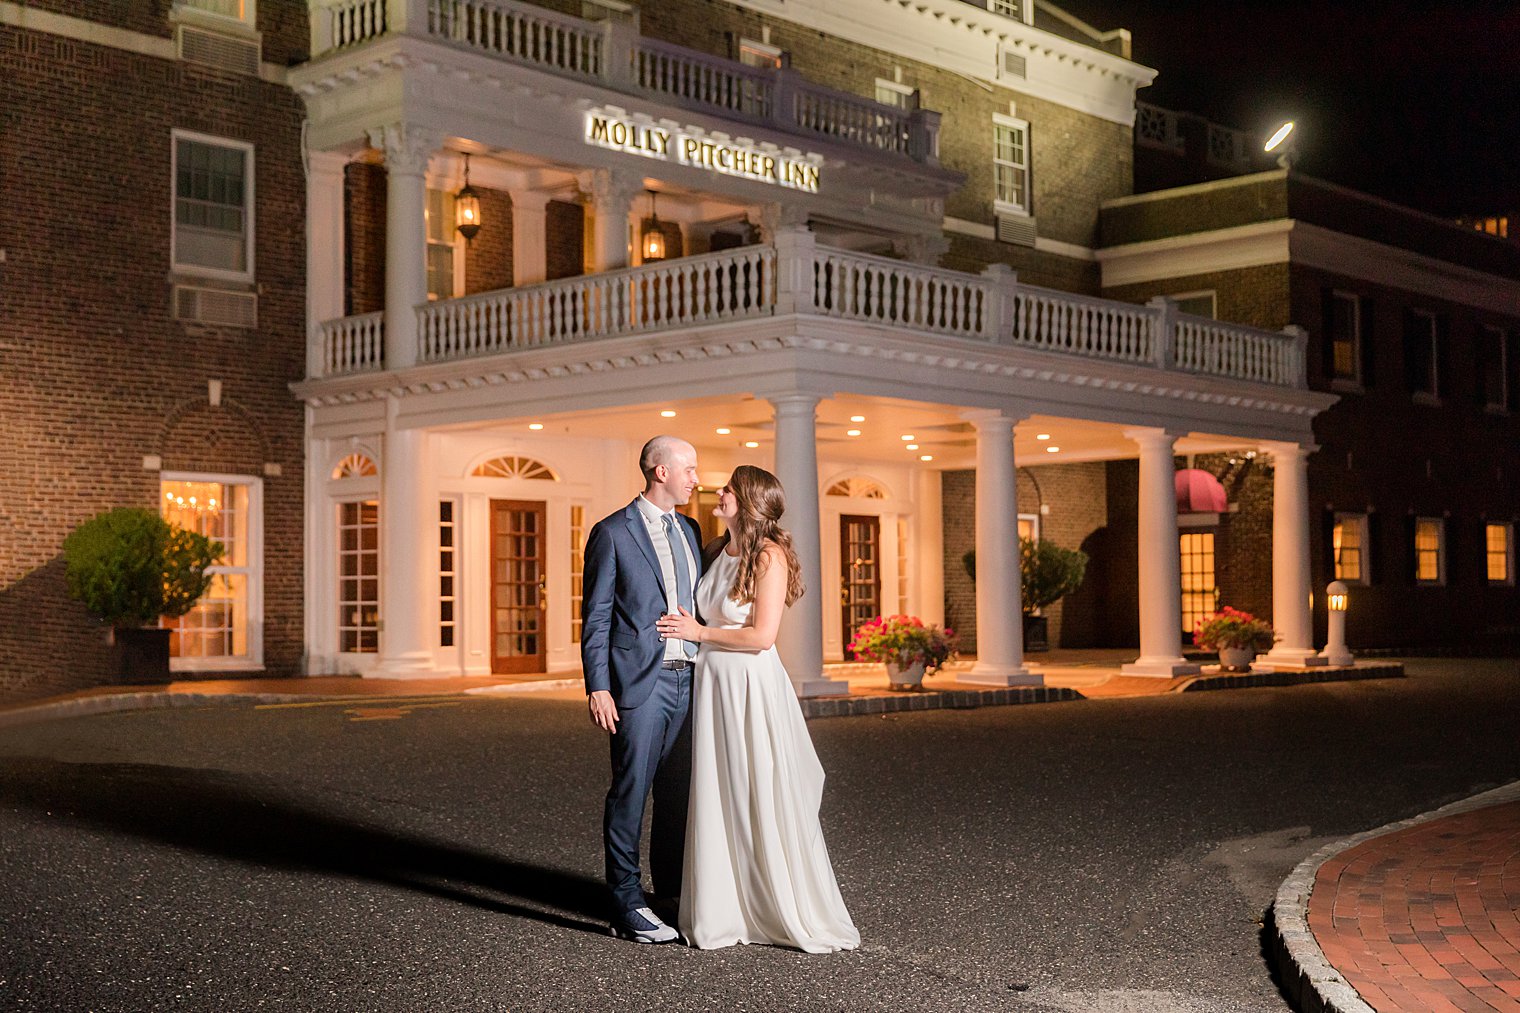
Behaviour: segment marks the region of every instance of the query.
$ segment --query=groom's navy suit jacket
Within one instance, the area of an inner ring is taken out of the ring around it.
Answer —
[[[666,648],[654,624],[668,609],[658,556],[636,502],[598,522],[588,535],[584,561],[581,650],[586,691],[610,690],[618,708],[636,708],[648,698],[657,679]],[[677,514],[698,570],[692,574],[693,591],[702,567],[699,526],[693,519]]]

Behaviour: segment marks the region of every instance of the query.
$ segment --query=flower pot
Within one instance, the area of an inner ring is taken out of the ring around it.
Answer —
[[[1249,648],[1231,647],[1221,647],[1218,652],[1222,672],[1249,672],[1251,663],[1255,656],[1255,652]]]
[[[172,630],[165,628],[116,627],[113,632],[111,658],[112,674],[117,681],[123,683],[162,683],[170,681],[169,644]]]
[[[1045,652],[1049,650],[1048,633],[1048,617],[1040,615],[1023,615],[1023,649],[1025,653]]]
[[[922,688],[922,682],[925,675],[925,665],[921,662],[904,667],[894,662],[885,662],[890,688],[899,691],[915,691]]]

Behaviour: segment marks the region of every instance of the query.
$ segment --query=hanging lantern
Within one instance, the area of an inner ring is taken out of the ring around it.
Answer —
[[[469,154],[465,153],[464,185],[455,196],[456,229],[469,243],[479,231],[481,226],[480,200],[477,193],[469,184]]]
[[[657,215],[656,204],[656,193],[650,189],[651,207],[650,217],[644,221],[641,237],[641,260],[646,263],[665,260],[667,253],[666,239]]]

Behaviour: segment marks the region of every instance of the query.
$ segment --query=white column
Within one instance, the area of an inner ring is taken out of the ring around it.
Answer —
[[[944,625],[944,564],[942,496],[942,474],[938,471],[925,468],[918,473],[914,517],[909,526],[910,535],[917,543],[912,552],[918,566],[916,613],[929,625]]]
[[[806,392],[769,397],[775,413],[775,471],[785,490],[787,505],[782,524],[791,534],[806,593],[784,613],[778,640],[778,651],[799,697],[847,694],[848,682],[826,678],[823,673],[823,607],[826,596],[822,579],[819,488],[815,424],[819,396]]]
[[[397,399],[390,399],[381,464],[381,495],[379,505],[380,547],[380,655],[372,676],[386,678],[413,678],[434,675],[438,604],[438,514],[429,434],[425,430],[401,427],[397,422]]]
[[[1272,456],[1274,468],[1272,561],[1273,607],[1272,624],[1280,639],[1271,651],[1259,660],[1266,666],[1301,668],[1327,664],[1313,648],[1311,611],[1310,524],[1307,464],[1308,456],[1316,447],[1290,443],[1268,443],[1262,448]]]
[[[513,189],[510,193],[512,203],[513,255],[513,285],[520,286],[543,283],[547,278],[546,256],[547,239],[546,226],[546,211],[549,195],[538,191]]]
[[[629,217],[633,199],[641,190],[641,180],[625,173],[599,168],[591,173],[590,184],[592,198],[592,270],[599,273],[629,266]]]
[[[1023,658],[1020,549],[1017,520],[1016,473],[1013,445],[1014,419],[996,410],[965,413],[976,429],[977,461],[975,484],[977,661],[969,672],[958,675],[957,681],[996,686],[1043,685],[1043,676],[1026,668]]]
[[[427,301],[426,249],[426,194],[425,175],[430,157],[442,138],[435,132],[412,125],[395,124],[369,132],[372,145],[385,151],[387,182],[385,330],[385,367],[390,370],[407,368],[418,362],[418,333],[416,308]]]
[[[344,316],[345,290],[344,170],[347,160],[345,155],[331,152],[308,152],[306,233],[307,239],[307,257],[306,278],[308,347],[307,376],[320,376],[326,368],[319,324]]]
[[[1160,429],[1140,428],[1124,430],[1124,435],[1139,444],[1138,563],[1140,638],[1140,658],[1120,669],[1124,674],[1166,677],[1199,673],[1200,666],[1186,662],[1181,653],[1181,600],[1180,547],[1177,520],[1173,449],[1177,435]]]

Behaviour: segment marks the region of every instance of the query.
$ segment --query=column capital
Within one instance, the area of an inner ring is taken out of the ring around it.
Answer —
[[[345,153],[334,151],[306,151],[305,156],[308,173],[313,176],[319,176],[342,175],[350,159]]]
[[[514,211],[520,210],[542,212],[550,201],[554,200],[553,194],[547,191],[526,188],[512,187],[508,191]]]
[[[431,158],[442,144],[442,132],[432,129],[402,122],[369,129],[368,134],[370,146],[384,151],[387,172],[396,174],[421,175],[425,173]]]
[[[785,393],[765,395],[765,399],[774,407],[778,415],[810,415],[816,412],[817,405],[824,399],[821,394],[804,391],[793,391]]]
[[[1128,427],[1121,431],[1124,437],[1143,446],[1173,446],[1182,434],[1177,432],[1157,427]]]
[[[980,432],[1004,428],[1010,430],[1028,415],[1017,415],[1001,409],[992,409],[967,409],[960,412],[961,418],[971,423]]]
[[[1315,444],[1306,444],[1272,441],[1267,441],[1259,444],[1259,451],[1270,455],[1275,462],[1281,460],[1304,460],[1320,448]]]
[[[643,190],[642,177],[624,169],[611,169],[601,168],[589,171],[581,182],[582,189],[590,194],[596,206],[621,205],[625,212],[630,207],[635,196]]]

